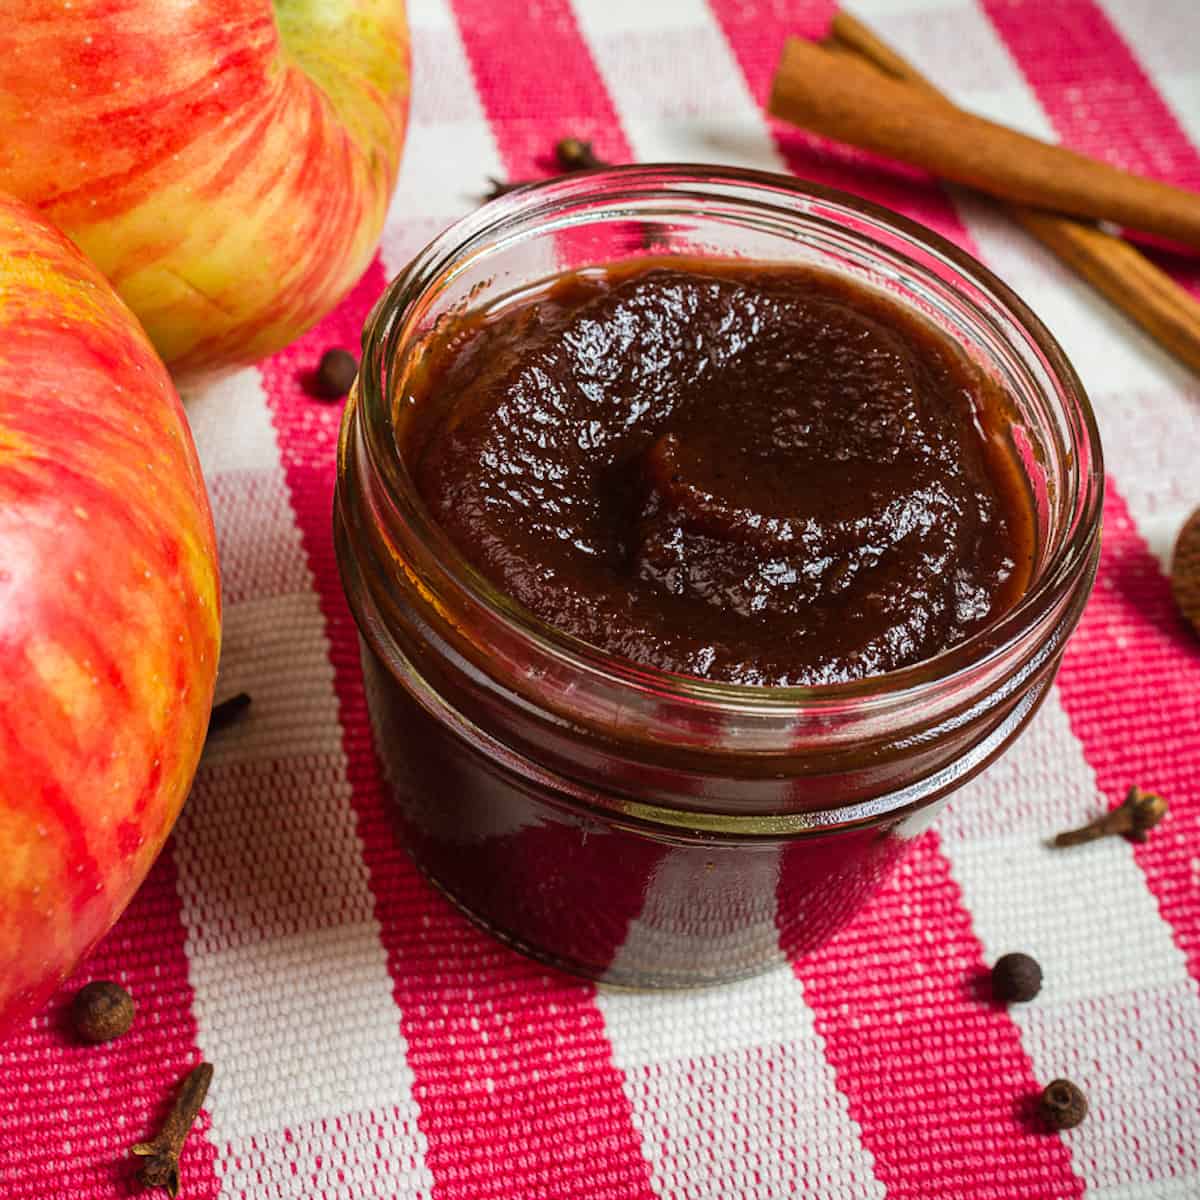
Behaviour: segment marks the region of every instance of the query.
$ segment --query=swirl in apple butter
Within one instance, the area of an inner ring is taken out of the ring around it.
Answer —
[[[1035,538],[1032,505],[1010,448],[1006,398],[933,323],[881,292],[833,272],[691,259],[657,259],[566,274],[482,312],[469,313],[438,333],[410,381],[399,445],[425,504],[461,552],[496,588],[560,631],[640,664],[720,681],[775,686],[828,684],[862,678],[928,660],[993,621],[1019,597],[1029,578]]]

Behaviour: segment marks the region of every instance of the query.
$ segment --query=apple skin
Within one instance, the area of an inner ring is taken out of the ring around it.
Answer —
[[[331,310],[363,273],[377,244],[396,179],[407,121],[410,72],[405,0],[165,0],[19,0],[0,23],[0,188],[27,201],[71,237],[108,278],[138,317],[178,382],[257,361],[287,344]]]
[[[0,194],[0,1036],[34,1011],[121,914],[158,854],[188,793],[205,737],[220,643],[219,581],[212,518],[191,435],[172,381],[131,312],[70,241],[23,204]]]

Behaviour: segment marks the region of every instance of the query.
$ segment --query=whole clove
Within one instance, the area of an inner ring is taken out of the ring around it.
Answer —
[[[596,156],[591,142],[573,137],[564,137],[557,142],[555,148],[555,157],[563,172],[606,167],[612,165]]]
[[[1145,841],[1149,829],[1158,823],[1167,812],[1168,804],[1162,796],[1133,785],[1120,805],[1080,828],[1059,833],[1054,840],[1055,847],[1069,847],[1107,836],[1123,835],[1137,842]]]
[[[213,1066],[208,1063],[201,1063],[184,1078],[173,1106],[159,1134],[151,1142],[134,1145],[130,1153],[146,1160],[139,1170],[139,1178],[146,1187],[163,1188],[172,1199],[178,1196],[180,1190],[179,1157],[183,1146],[204,1102],[213,1074]]]
[[[591,142],[572,136],[561,138],[555,145],[554,156],[562,175],[576,171],[605,167],[612,165],[596,155]],[[536,181],[531,179],[526,179],[507,181],[489,177],[489,187],[485,195],[485,200],[490,201]]]

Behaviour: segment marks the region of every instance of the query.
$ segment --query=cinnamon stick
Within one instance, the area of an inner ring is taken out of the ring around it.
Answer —
[[[1013,204],[1005,204],[1005,211],[1178,359],[1200,374],[1200,303],[1124,239],[1066,217]],[[951,101],[913,65],[879,37],[873,30],[842,9],[833,18],[828,48],[855,54],[881,71],[949,105]]]
[[[1018,209],[1013,214],[1023,227],[1072,267],[1097,290],[1179,360],[1200,374],[1200,303],[1132,245],[1098,229],[1030,209]]]
[[[950,99],[916,68],[869,27],[844,9],[838,9],[832,20],[830,30],[830,44],[835,48],[840,47],[857,54],[887,75],[904,81],[930,95],[951,103]]]
[[[947,179],[972,186],[996,196],[1035,207],[1122,224],[1200,248],[1200,195],[1123,171],[1064,148],[1045,143],[959,109],[848,55],[832,55],[813,43],[792,37],[786,43],[768,106],[772,114],[819,133],[919,166]]]

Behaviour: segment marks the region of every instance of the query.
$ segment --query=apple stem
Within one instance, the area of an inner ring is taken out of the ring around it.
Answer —
[[[210,716],[208,731],[209,735],[228,726],[236,721],[250,707],[251,699],[249,693],[241,692],[213,706]]]

